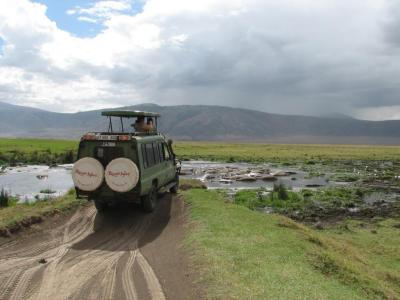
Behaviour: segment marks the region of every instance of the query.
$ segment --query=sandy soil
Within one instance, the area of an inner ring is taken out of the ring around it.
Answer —
[[[68,217],[54,217],[40,225],[20,234],[12,239],[0,241],[0,299],[199,299],[204,298],[201,287],[193,283],[196,279],[196,273],[189,268],[188,255],[182,247],[182,243],[184,235],[185,207],[182,199],[166,194],[160,198],[157,210],[152,214],[144,214],[138,207],[132,206],[116,207],[104,214],[98,214],[93,206],[87,207]]]

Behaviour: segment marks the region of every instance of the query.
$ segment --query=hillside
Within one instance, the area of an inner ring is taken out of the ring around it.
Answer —
[[[172,138],[182,140],[211,140],[248,141],[295,143],[327,143],[372,144],[400,144],[400,121],[384,121],[378,122],[357,120],[350,118],[335,117],[323,118],[304,116],[281,115],[243,109],[215,106],[186,105],[174,106],[160,106],[152,104],[145,104],[122,108],[126,109],[147,110],[161,113],[160,130]],[[96,130],[105,130],[107,126],[107,120],[100,116],[100,111],[91,111],[68,114],[69,113],[57,113],[4,103],[0,103],[0,137],[30,137],[78,139],[84,132]]]

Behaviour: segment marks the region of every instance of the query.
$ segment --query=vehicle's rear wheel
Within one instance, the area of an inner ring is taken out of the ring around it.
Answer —
[[[149,213],[154,211],[157,201],[157,190],[156,185],[153,184],[148,194],[142,197],[142,206],[144,211]]]
[[[178,192],[179,186],[179,176],[177,175],[175,180],[175,184],[174,186],[170,188],[170,193],[176,194]]]
[[[103,212],[105,211],[107,207],[107,203],[97,200],[94,200],[94,203],[97,211],[99,212]]]

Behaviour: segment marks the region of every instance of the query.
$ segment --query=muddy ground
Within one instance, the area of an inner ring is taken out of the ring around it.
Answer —
[[[92,205],[75,212],[72,216],[66,217],[56,216],[9,239],[0,239],[0,299],[199,299],[204,298],[200,287],[193,283],[196,279],[196,274],[189,266],[187,254],[183,248],[183,242],[185,231],[185,206],[183,200],[178,197],[168,194],[160,197],[158,208],[153,214],[144,214],[138,207],[132,206],[117,207],[104,214],[98,214]]]

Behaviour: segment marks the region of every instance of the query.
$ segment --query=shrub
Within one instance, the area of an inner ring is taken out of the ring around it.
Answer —
[[[284,184],[280,183],[281,184],[274,185],[274,192],[277,192],[279,200],[287,200],[289,199],[289,195],[287,189]]]
[[[8,207],[9,205],[9,199],[10,201],[8,193],[3,189],[5,188],[2,188],[0,192],[0,207]]]
[[[62,162],[67,163],[73,163],[74,161],[74,151],[70,150],[71,151],[67,151],[64,156],[64,161]]]

